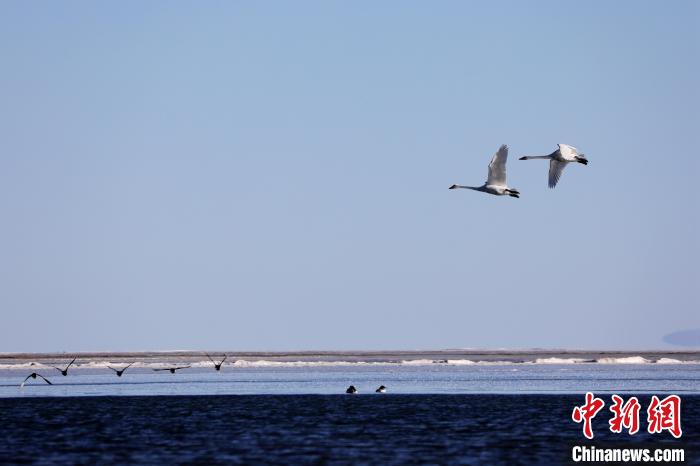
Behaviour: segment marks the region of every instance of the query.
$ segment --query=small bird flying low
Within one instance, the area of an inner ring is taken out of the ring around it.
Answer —
[[[384,385],[380,385],[375,391],[377,393],[385,393],[386,391],[386,387]]]
[[[32,378],[33,379],[37,379],[37,377],[38,377],[44,380],[47,384],[52,385],[52,383],[47,379],[41,375],[35,372],[33,372],[25,378],[23,382],[21,383],[20,388],[23,388],[26,383],[28,379]]]
[[[548,178],[549,188],[554,188],[557,184],[562,174],[564,169],[568,163],[576,162],[586,165],[588,164],[588,160],[582,152],[580,155],[575,147],[564,144],[558,144],[558,149],[548,155],[538,156],[523,156],[518,160],[545,159],[550,159],[550,165]]]
[[[359,391],[353,386],[355,385],[350,385],[346,390],[346,394],[355,394]]]
[[[107,366],[107,367],[115,372],[118,377],[121,377],[126,370],[134,364],[134,362],[131,363],[121,369],[116,369],[110,366]]]
[[[224,358],[218,363],[211,358],[207,353],[206,355],[209,359],[214,365],[216,371],[220,371],[222,365],[225,361],[227,359],[227,355],[225,354],[224,353]]]
[[[173,374],[176,372],[175,371],[183,369],[190,368],[191,366],[187,365],[189,366],[182,366],[166,368],[162,368],[152,369],[155,371],[171,371],[169,372]]]
[[[67,366],[63,369],[62,369],[59,367],[51,366],[53,367],[60,372],[63,376],[67,376],[68,372],[68,370],[75,361],[77,358],[78,357],[74,357]]]
[[[469,189],[484,192],[491,194],[500,196],[507,195],[512,197],[519,198],[520,192],[516,189],[512,189],[507,186],[506,175],[506,165],[508,153],[508,147],[504,144],[499,149],[493,157],[488,167],[488,174],[487,181],[481,186],[475,187],[469,186],[465,186],[454,184],[448,189],[458,189],[456,188]]]

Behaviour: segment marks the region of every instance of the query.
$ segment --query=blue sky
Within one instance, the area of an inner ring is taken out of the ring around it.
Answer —
[[[694,141],[700,122],[699,8],[696,2],[316,2],[121,2],[5,3],[0,20],[0,127],[0,252],[0,351],[55,351],[161,349],[406,349],[479,347],[670,348],[663,335],[700,326],[697,155]],[[477,185],[484,181],[488,162],[501,143],[510,144],[509,184],[522,192],[521,200],[446,189],[454,183]],[[588,156],[591,164],[568,167],[555,191],[547,189],[547,162],[517,160],[518,156],[550,153],[560,141],[576,146]]]

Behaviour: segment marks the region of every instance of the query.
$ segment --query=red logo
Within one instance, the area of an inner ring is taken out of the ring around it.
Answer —
[[[572,418],[575,422],[579,423],[583,421],[583,434],[589,439],[593,439],[592,420],[605,404],[603,400],[594,396],[591,392],[586,392],[586,403],[582,406],[576,406],[572,413]]]
[[[647,410],[648,424],[648,431],[650,434],[657,433],[667,430],[676,438],[680,438],[682,434],[680,423],[680,412],[681,400],[679,396],[675,395],[671,395],[660,401],[657,396],[653,396],[650,404]]]
[[[638,432],[639,428],[639,413],[641,406],[637,398],[632,396],[627,402],[623,404],[623,399],[617,395],[613,395],[612,398],[614,404],[610,407],[610,411],[613,412],[614,416],[609,422],[611,432],[616,433],[620,433],[623,427],[627,429],[629,434],[632,435]]]
[[[661,400],[653,395],[647,410],[648,433],[653,434],[660,433],[666,430],[676,438],[680,438],[682,434],[681,423],[681,398],[676,395],[671,395]],[[626,428],[630,436],[636,434],[640,428],[639,414],[641,409],[641,405],[636,397],[631,397],[626,401],[620,396],[613,394],[612,399],[613,403],[609,409],[614,415],[608,422],[610,431],[614,433],[620,433]],[[585,401],[583,405],[574,407],[572,414],[572,420],[577,423],[583,423],[582,429],[585,437],[589,439],[594,438],[592,420],[605,405],[603,400],[594,396],[590,391],[585,394]]]

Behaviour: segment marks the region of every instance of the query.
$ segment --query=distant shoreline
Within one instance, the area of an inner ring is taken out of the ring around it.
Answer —
[[[216,356],[226,353],[229,361],[240,360],[255,361],[302,362],[392,362],[430,360],[437,362],[449,360],[467,360],[477,362],[532,362],[549,358],[582,360],[579,362],[595,362],[601,359],[610,358],[618,359],[640,357],[653,362],[663,359],[672,359],[680,361],[700,361],[700,350],[641,350],[637,351],[623,350],[470,350],[448,349],[444,350],[349,351],[184,351],[83,352],[67,353],[44,352],[38,353],[0,353],[0,363],[13,363],[55,361],[77,356],[79,360],[108,360],[116,362],[135,359],[156,362],[175,358],[180,361],[196,361],[206,359],[208,354]]]

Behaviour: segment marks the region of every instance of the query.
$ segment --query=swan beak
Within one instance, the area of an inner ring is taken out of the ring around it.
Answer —
[[[588,160],[586,159],[580,159],[579,161],[578,159],[579,163],[585,164],[583,165],[588,165]]]
[[[457,185],[453,185],[448,188],[449,189],[456,189]]]
[[[525,156],[521,157],[520,156],[519,160],[527,160],[527,157]]]

